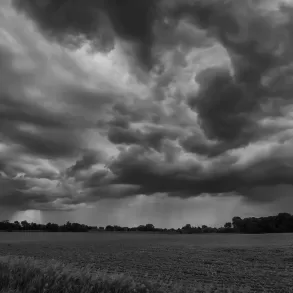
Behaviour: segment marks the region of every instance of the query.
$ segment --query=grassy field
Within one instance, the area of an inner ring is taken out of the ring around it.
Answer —
[[[147,280],[139,281],[121,274],[114,274],[100,273],[92,274],[91,269],[86,267],[82,269],[74,267],[70,265],[64,265],[64,263],[52,260],[39,260],[29,257],[2,256],[0,259],[0,293],[31,293],[35,292],[42,293],[217,293],[245,293],[249,292],[245,288],[241,290],[236,288],[212,285],[199,285],[195,286],[191,289],[175,284],[167,285],[162,282],[154,282]]]
[[[63,263],[68,264],[73,268],[85,268],[90,272],[122,273],[126,276],[132,276],[135,281],[141,282],[145,280],[159,281],[167,285],[181,284],[189,288],[212,284],[216,287],[248,287],[248,292],[293,292],[293,234],[241,235],[222,235],[217,234],[199,235],[172,235],[150,234],[114,233],[24,233],[13,232],[11,233],[0,233],[0,255],[23,256],[45,261],[57,260]]]

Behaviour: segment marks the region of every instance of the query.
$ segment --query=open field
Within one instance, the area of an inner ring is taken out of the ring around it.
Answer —
[[[30,293],[34,292],[45,293],[121,293],[216,293],[247,293],[247,290],[241,290],[234,288],[219,287],[206,285],[204,286],[199,285],[192,288],[187,288],[173,284],[167,285],[162,282],[155,282],[147,280],[135,280],[122,274],[118,274],[98,273],[92,274],[90,268],[77,268],[70,265],[64,265],[64,263],[52,260],[39,260],[29,257],[2,256],[0,259],[0,293]]]
[[[250,286],[250,292],[293,292],[293,234],[243,235],[239,234],[227,235],[212,234],[204,235],[177,235],[117,233],[22,233],[15,232],[8,233],[0,233],[0,255],[6,255],[29,256],[37,259],[50,260],[55,259],[79,268],[87,267],[92,271],[104,271],[112,273],[122,273],[133,277],[137,280],[142,280],[146,278],[150,280],[159,280],[165,283],[178,283],[192,287],[198,284],[213,284],[219,286],[237,287]]]

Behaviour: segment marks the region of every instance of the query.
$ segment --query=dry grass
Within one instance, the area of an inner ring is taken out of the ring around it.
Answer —
[[[216,288],[239,288],[248,287],[247,292],[293,292],[293,235],[260,235],[256,236],[246,235],[129,235],[116,233],[76,234],[72,233],[64,234],[47,233],[38,236],[34,233],[26,235],[18,233],[8,233],[0,236],[4,240],[0,241],[0,255],[14,255],[30,257],[47,261],[58,260],[70,265],[73,271],[77,269],[85,269],[89,272],[123,273],[123,279],[131,275],[136,282],[145,282],[145,280],[152,280],[173,288],[175,284],[182,285],[191,290],[200,286],[212,285]]]

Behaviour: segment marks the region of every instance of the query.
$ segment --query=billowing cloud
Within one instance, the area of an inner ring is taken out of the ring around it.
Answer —
[[[0,182],[1,188],[0,205],[19,210],[37,209],[47,211],[65,211],[82,209],[106,200],[137,201],[140,197],[157,198],[158,194],[164,194],[164,200],[187,200],[204,196],[218,203],[232,198],[257,209],[261,206],[271,209],[286,202],[292,183],[291,175],[293,170],[292,111],[292,6],[286,2],[256,1],[200,1],[163,1],[95,1],[11,0],[0,4]],[[281,190],[286,199],[277,202]]]
[[[61,42],[63,45],[76,48],[86,41],[90,42],[92,49],[107,52],[114,48],[115,44],[115,38],[121,38],[126,41],[130,41],[135,48],[134,50],[140,61],[147,65],[150,61],[151,55],[151,49],[153,42],[153,25],[159,11],[157,7],[156,2],[152,0],[144,2],[139,2],[132,0],[124,2],[116,1],[94,1],[90,0],[82,3],[76,0],[48,1],[37,1],[33,0],[28,2],[18,1],[14,1],[14,5],[21,11],[25,11],[27,15],[33,18],[48,38]]]

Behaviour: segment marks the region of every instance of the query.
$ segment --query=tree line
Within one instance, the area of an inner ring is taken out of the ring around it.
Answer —
[[[224,226],[219,228],[202,225],[201,227],[197,226],[191,226],[191,224],[187,224],[181,228],[175,229],[157,228],[152,224],[140,225],[136,227],[124,227],[108,225],[105,227],[90,226],[82,224],[66,222],[66,224],[60,225],[54,223],[40,224],[24,221],[17,221],[11,222],[7,220],[0,222],[0,231],[37,231],[60,232],[75,232],[106,231],[135,232],[133,231],[142,232],[173,233],[187,234],[206,233],[246,233],[250,234],[271,233],[289,233],[293,232],[293,215],[286,213],[280,213],[276,216],[260,217],[261,218],[249,217],[250,218],[233,217],[231,222],[227,222]]]

